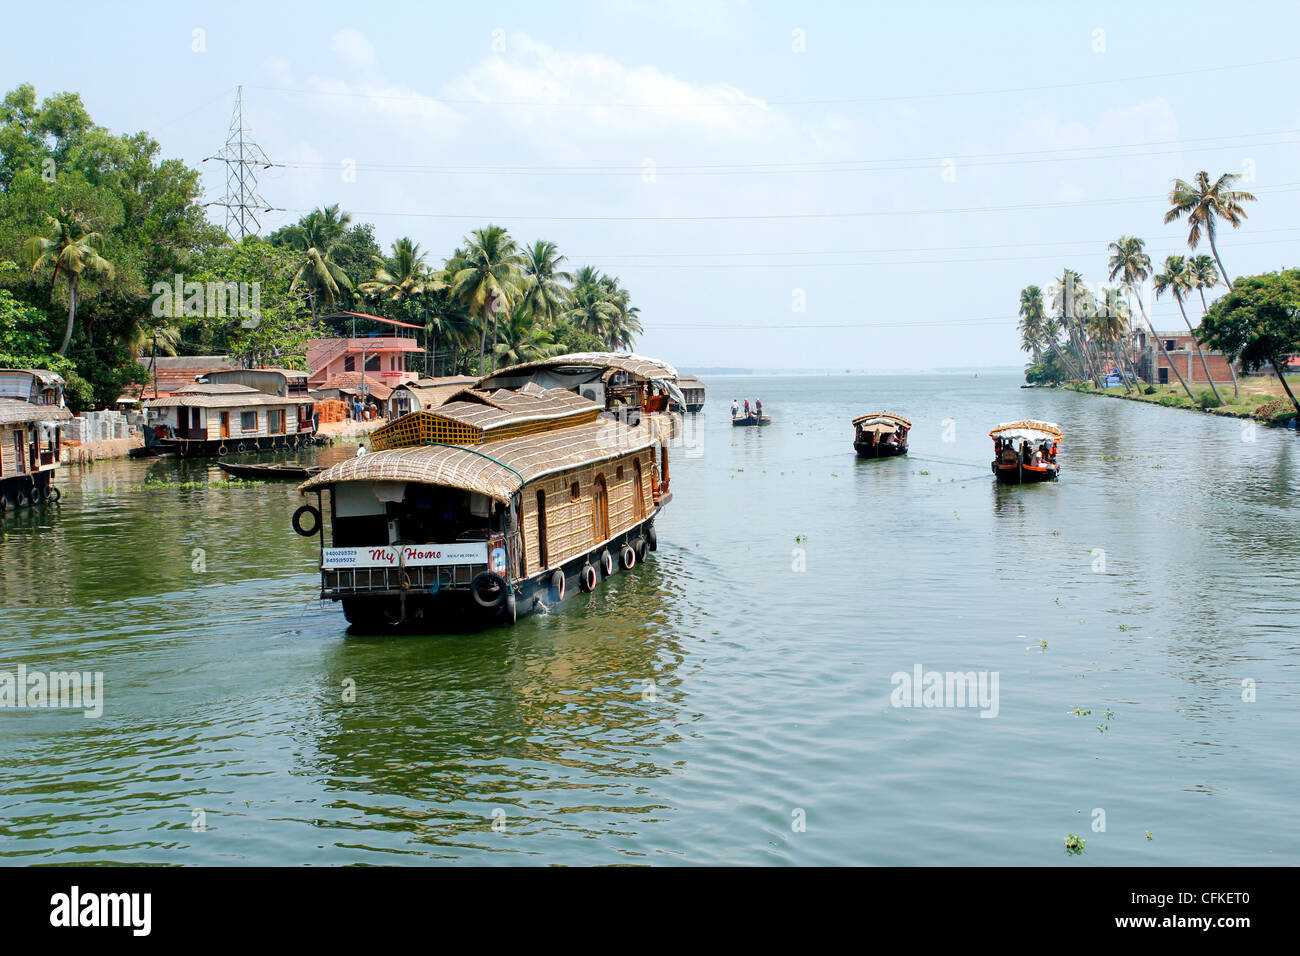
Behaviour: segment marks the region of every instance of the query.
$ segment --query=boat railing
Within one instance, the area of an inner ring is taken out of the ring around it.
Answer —
[[[402,567],[348,567],[322,569],[322,597],[336,597],[362,593],[395,593],[419,591],[430,593],[450,589],[467,589],[475,576],[487,568],[485,563],[449,565],[417,565]]]

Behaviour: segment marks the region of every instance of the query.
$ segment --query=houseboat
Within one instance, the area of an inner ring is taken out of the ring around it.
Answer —
[[[355,630],[372,631],[407,625],[434,630],[507,622],[578,592],[592,592],[603,579],[632,568],[656,548],[655,518],[670,499],[667,443],[650,428],[630,426],[605,413],[604,406],[561,387],[545,388],[531,381],[516,390],[465,389],[434,409],[414,411],[371,434],[369,451],[327,469],[299,485],[302,494],[316,493],[316,504],[300,507],[292,517],[295,532],[320,539],[321,598],[340,601],[346,618]],[[322,515],[328,507],[331,543],[326,547]]]
[[[235,454],[260,450],[303,447],[314,439],[313,401],[304,393],[272,394],[246,384],[226,383],[197,383],[173,391],[169,396],[145,402],[148,418],[144,430],[146,445],[190,457]]]
[[[61,492],[53,483],[61,449],[60,424],[71,419],[71,414],[64,406],[63,379],[52,371],[33,369],[0,369],[0,511],[48,501],[58,502]]]
[[[670,411],[670,403],[684,408],[686,401],[678,385],[678,374],[673,367],[661,361],[631,353],[594,352],[590,353],[571,353],[499,369],[479,380],[476,387],[481,390],[518,389],[530,383],[549,389],[559,388],[573,392],[595,403],[627,424],[635,426],[647,421],[662,436],[671,438],[676,433],[675,420]]]
[[[1055,480],[1059,474],[1059,466],[1056,460],[1058,447],[1064,435],[1055,423],[1033,420],[1023,420],[999,425],[988,434],[994,441],[995,456],[991,468],[998,481],[1009,484],[1019,484]]]
[[[706,385],[696,377],[683,375],[678,378],[677,384],[684,398],[684,410],[689,413],[698,413],[704,408]]]
[[[855,431],[853,446],[859,457],[878,458],[906,455],[908,448],[908,434],[912,425],[911,421],[895,413],[882,411],[861,416],[852,421]]]

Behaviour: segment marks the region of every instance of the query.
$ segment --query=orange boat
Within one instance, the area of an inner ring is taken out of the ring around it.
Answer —
[[[994,441],[995,456],[991,468],[998,481],[1009,484],[1019,484],[1055,480],[1059,475],[1059,466],[1056,459],[1059,444],[1063,439],[1063,434],[1055,423],[1035,420],[1021,420],[1000,425],[988,433]]]

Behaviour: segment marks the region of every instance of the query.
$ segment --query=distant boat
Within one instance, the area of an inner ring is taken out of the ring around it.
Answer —
[[[752,412],[751,414],[732,417],[732,425],[737,427],[764,426],[771,424],[771,417],[766,415],[760,416]]]
[[[1056,461],[1057,448],[1064,435],[1055,423],[1035,420],[1023,420],[999,425],[989,433],[995,444],[995,456],[991,468],[998,481],[1009,484],[1019,484],[1055,480],[1059,475],[1059,466]]]
[[[322,471],[322,466],[300,466],[270,463],[260,464],[233,464],[218,460],[218,465],[225,473],[233,478],[262,480],[289,479],[304,480]]]
[[[883,411],[860,416],[852,421],[855,428],[854,449],[860,457],[879,458],[906,455],[908,448],[907,434],[912,426],[911,421],[895,413]]]

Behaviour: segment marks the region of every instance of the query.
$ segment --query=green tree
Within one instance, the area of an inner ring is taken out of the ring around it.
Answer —
[[[299,253],[299,262],[288,291],[304,294],[309,302],[313,323],[317,320],[319,304],[330,307],[340,304],[350,304],[354,290],[353,281],[336,257],[351,217],[345,213],[340,213],[338,203],[311,211],[297,224],[283,231],[284,240]]]
[[[454,260],[454,270],[450,290],[482,324],[482,337],[480,345],[479,374],[484,374],[484,359],[487,349],[487,332],[489,315],[492,319],[495,345],[497,319],[503,314],[507,317],[522,297],[522,262],[517,245],[504,228],[491,224],[484,228],[476,230],[466,237],[462,255]],[[452,270],[453,262],[449,262],[448,271]]]
[[[1191,249],[1197,248],[1203,230],[1209,241],[1214,259],[1226,284],[1231,288],[1232,282],[1223,265],[1216,243],[1217,221],[1221,219],[1236,229],[1247,216],[1241,203],[1257,199],[1252,193],[1230,189],[1232,184],[1240,178],[1240,174],[1224,173],[1212,185],[1205,170],[1196,174],[1192,184],[1177,178],[1169,196],[1171,207],[1164,216],[1164,222],[1168,224],[1186,216],[1189,224],[1188,244]]]
[[[1201,324],[1202,335],[1207,344],[1234,359],[1240,359],[1244,368],[1253,370],[1269,365],[1278,377],[1298,414],[1300,406],[1284,374],[1284,367],[1291,355],[1300,352],[1300,268],[1241,278],[1233,283],[1227,295],[1213,304]]]
[[[1201,364],[1216,400],[1219,405],[1224,404],[1214,384],[1205,358],[1185,310],[1184,297],[1193,287],[1194,282],[1184,256],[1167,256],[1164,265],[1164,271],[1153,276],[1154,294],[1157,299],[1166,292],[1170,293],[1177,303],[1192,340]]]
[[[547,240],[538,240],[524,250],[522,260],[523,295],[521,305],[523,313],[549,327],[562,312],[566,291],[563,283],[572,282],[572,275],[560,267],[566,258],[559,254],[555,243]]]
[[[1119,282],[1129,295],[1136,299],[1141,314],[1156,345],[1191,400],[1195,401],[1190,389],[1165,349],[1163,341],[1156,332],[1147,314],[1138,288],[1151,274],[1151,264],[1149,256],[1145,251],[1145,241],[1137,237],[1122,236],[1108,245],[1109,256],[1109,280]]]
[[[55,352],[64,356],[70,343],[76,318],[78,289],[83,276],[102,277],[111,280],[114,276],[114,265],[101,254],[105,239],[99,232],[92,230],[80,215],[70,210],[62,210],[59,215],[47,217],[48,234],[29,237],[23,249],[24,262],[33,274],[44,267],[52,267],[51,287],[55,285],[62,276],[68,287],[69,303],[67,322],[61,345]]]

